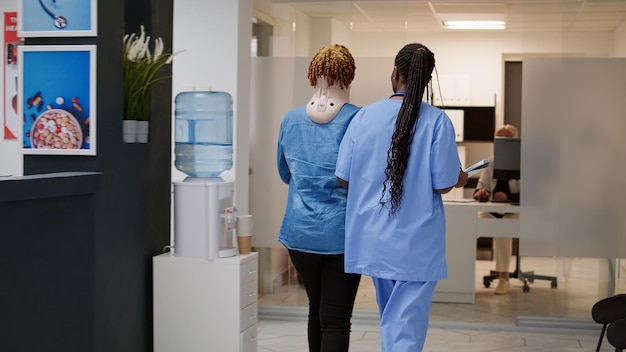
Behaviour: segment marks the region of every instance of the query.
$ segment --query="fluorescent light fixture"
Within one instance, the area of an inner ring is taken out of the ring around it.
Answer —
[[[445,20],[441,22],[445,28],[450,29],[481,29],[496,30],[505,29],[506,25],[505,21],[497,20]]]

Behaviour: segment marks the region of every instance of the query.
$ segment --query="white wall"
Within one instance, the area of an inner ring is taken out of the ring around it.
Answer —
[[[20,145],[18,140],[5,140],[4,137],[4,83],[0,84],[0,96],[3,97],[0,101],[0,107],[2,126],[0,130],[0,176],[8,175],[19,176],[23,175],[23,158],[20,149]],[[0,1],[0,13],[17,11],[17,1]],[[4,70],[0,68],[0,82],[4,82],[4,74]],[[3,40],[2,45],[3,51],[6,50],[5,45]],[[3,22],[4,17],[3,14],[0,18]],[[4,59],[4,54],[2,54],[2,58]]]
[[[626,57],[626,21],[615,31],[614,36],[614,57]]]
[[[272,40],[273,56],[309,56],[310,49],[311,29],[311,18],[298,11],[294,10],[289,4],[274,4],[271,8],[275,20]]]
[[[323,18],[315,18],[311,20],[310,36],[311,38],[311,53],[314,54],[319,49],[330,44],[340,44],[350,48],[350,41],[351,35],[350,31],[339,22],[333,19]]]
[[[273,56],[298,56],[311,57],[319,48],[320,40],[314,33],[308,53],[301,47],[310,40],[301,30],[307,28],[327,40],[327,44],[339,40],[348,47],[354,57],[366,58],[373,57],[386,57],[393,58],[400,48],[409,42],[420,42],[429,47],[435,54],[437,73],[441,75],[469,75],[470,81],[471,101],[472,105],[493,105],[495,99],[497,124],[504,123],[503,96],[503,75],[505,58],[531,56],[607,57],[613,55],[619,42],[625,47],[626,33],[619,36],[609,32],[569,32],[565,33],[555,32],[546,33],[524,32],[485,32],[419,33],[400,32],[366,33],[353,32],[337,23],[333,23],[329,41],[327,33],[328,29],[317,28],[317,24],[328,24],[321,20],[311,20],[290,6],[285,4],[272,6],[273,11],[280,10],[275,18],[274,34],[276,38],[273,48]],[[356,80],[363,74],[357,66]],[[442,95],[447,94],[442,86]],[[294,23],[297,30],[292,32]],[[354,93],[353,98],[358,99]]]
[[[441,75],[468,75],[470,79],[471,105],[493,105],[495,94],[496,114],[496,122],[501,125],[504,121],[503,112],[503,57],[531,55],[542,55],[551,56],[560,55],[590,57],[605,57],[613,55],[613,33],[506,33],[482,32],[477,34],[468,33],[353,33],[350,39],[348,48],[355,57],[365,58],[372,57],[393,57],[401,47],[410,42],[421,42],[430,48],[435,54],[437,73]],[[356,80],[364,73],[357,66]],[[442,95],[446,95],[445,87],[442,87]]]
[[[568,257],[589,257],[622,258],[626,256],[626,220],[623,213],[626,190],[622,185],[623,176],[626,172],[626,141],[623,137],[626,126],[624,115],[626,108],[626,58],[532,58],[524,61],[522,103],[522,120],[524,124],[524,141],[522,145],[522,177],[523,181],[520,254]]]
[[[333,30],[336,26],[333,25],[334,20],[326,18],[313,18],[310,23],[311,25],[310,38],[311,52],[314,53],[320,48],[332,43],[332,36]]]
[[[222,176],[226,180],[235,181],[235,202],[241,213],[248,213],[249,124],[250,104],[250,44],[252,33],[252,0],[223,1],[219,0],[174,0],[174,22],[173,51],[186,50],[174,58],[173,65],[173,102],[177,94],[184,90],[209,88],[215,91],[223,91],[231,94],[234,102],[234,113],[233,124],[234,164],[232,169]],[[181,181],[185,175],[173,168],[172,181]]]

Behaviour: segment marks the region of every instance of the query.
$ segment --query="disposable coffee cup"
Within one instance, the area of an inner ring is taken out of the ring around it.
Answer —
[[[239,251],[240,254],[247,254],[251,252],[252,232],[253,234],[252,223],[252,215],[248,214],[242,214],[237,217],[236,233]]]
[[[252,235],[253,230],[252,227],[252,215],[248,214],[238,215],[236,228],[238,237],[239,236],[248,236]]]
[[[252,251],[251,250],[252,235],[248,235],[242,236],[238,235],[237,238],[237,242],[238,246],[239,254],[248,254]]]
[[[248,236],[246,235],[251,235],[253,231],[252,232],[252,227],[249,225],[237,225],[236,230],[237,228],[237,235]]]

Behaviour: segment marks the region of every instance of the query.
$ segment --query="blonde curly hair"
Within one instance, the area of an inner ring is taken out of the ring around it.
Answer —
[[[321,48],[315,55],[310,63],[307,76],[312,87],[316,87],[318,77],[323,76],[327,81],[329,86],[336,84],[343,88],[349,87],[355,76],[355,72],[356,68],[354,60],[350,52],[345,46],[338,44],[333,44]]]

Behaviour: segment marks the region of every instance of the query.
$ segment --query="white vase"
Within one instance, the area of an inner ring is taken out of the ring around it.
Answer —
[[[147,143],[148,141],[149,129],[149,121],[137,121],[136,140],[139,143]]]
[[[123,119],[123,141],[126,143],[135,143],[137,140],[137,120],[129,120],[125,119],[124,121]]]

